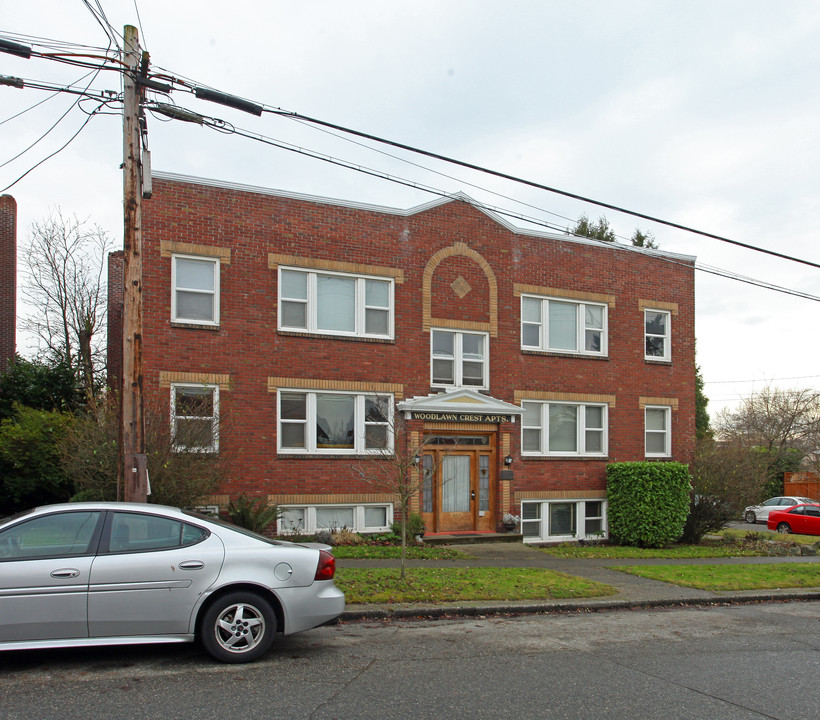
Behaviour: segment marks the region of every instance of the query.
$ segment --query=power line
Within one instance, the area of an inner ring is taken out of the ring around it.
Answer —
[[[803,264],[820,269],[820,263],[817,263],[745,243],[678,223],[602,201],[591,198],[505,173],[398,142],[336,124],[302,115],[295,112],[265,106],[265,110],[269,113],[300,120],[331,128],[360,137],[459,166],[570,198],[687,232],[735,245],[747,249]]]
[[[0,168],[4,167],[20,157],[30,150],[51,133],[66,117],[80,102],[83,97],[78,97],[52,125],[39,137],[27,147],[11,158],[0,164]],[[100,70],[95,71],[97,72],[92,71],[81,78],[80,82],[90,75],[94,75],[86,85],[83,91],[87,90],[99,74]]]
[[[408,187],[451,199],[458,199],[455,193],[451,193],[383,172],[301,147],[257,133],[239,128],[220,119],[200,115],[191,111],[186,111],[189,115],[199,117],[205,126],[227,134],[235,134],[265,144],[309,157]],[[813,301],[820,302],[820,297],[764,281],[742,276],[737,273],[695,263],[693,269],[765,289]],[[471,203],[476,207],[499,215],[521,220],[569,235],[573,235],[545,221],[484,203],[471,199]],[[604,246],[626,251],[634,251],[631,247],[582,236],[575,236],[590,242],[599,243]],[[666,262],[693,267],[692,263],[679,261],[659,253],[655,256]]]
[[[76,132],[59,148],[42,159],[10,184],[3,188],[0,192],[4,193],[42,164],[56,155],[66,148],[80,133],[90,121],[93,116],[94,118],[95,113],[91,113]]]

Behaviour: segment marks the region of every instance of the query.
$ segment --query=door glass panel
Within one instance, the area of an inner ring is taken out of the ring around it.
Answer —
[[[422,510],[426,513],[433,512],[433,456],[428,454],[423,456],[423,471],[422,504]]]
[[[470,508],[470,458],[466,456],[444,456],[442,466],[442,511],[447,512],[467,512]]]
[[[478,507],[479,511],[489,511],[489,456],[482,454],[479,458],[479,490],[478,495],[479,505]]]

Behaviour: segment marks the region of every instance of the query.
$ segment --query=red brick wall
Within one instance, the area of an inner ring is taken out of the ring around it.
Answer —
[[[223,415],[222,448],[236,455],[234,476],[225,492],[308,493],[369,492],[350,469],[351,459],[276,456],[276,395],[267,391],[268,376],[404,384],[406,398],[430,394],[430,334],[423,326],[422,288],[424,270],[435,253],[460,242],[485,259],[497,281],[498,335],[490,339],[490,395],[512,404],[515,390],[615,395],[616,401],[609,414],[609,457],[605,459],[521,459],[519,425],[512,436],[516,491],[604,490],[606,462],[644,459],[644,412],[639,406],[640,396],[677,398],[679,408],[672,412],[673,460],[690,461],[694,443],[694,283],[692,262],[678,258],[673,263],[646,253],[588,243],[516,234],[464,201],[452,201],[406,216],[259,193],[154,178],[154,197],[144,202],[144,359],[146,392],[167,401],[168,390],[158,391],[160,370],[230,374],[231,390],[220,393]],[[379,342],[277,333],[277,272],[268,268],[268,253],[401,268],[405,282],[396,285],[396,341]],[[604,359],[525,353],[520,350],[520,299],[513,292],[516,283],[615,296],[609,311],[609,353]],[[231,248],[231,262],[221,266],[220,329],[172,328],[170,321],[170,259],[160,257],[160,240]],[[490,284],[484,271],[469,258],[459,256],[443,259],[433,277],[432,316],[479,323],[489,323]],[[644,360],[644,318],[637,302],[640,298],[679,305],[672,319],[672,363],[649,363]],[[460,275],[470,284],[470,292],[460,299],[449,286]]]
[[[0,199],[0,372],[4,369],[15,353],[16,305],[16,220],[17,208],[13,196],[3,195]]]

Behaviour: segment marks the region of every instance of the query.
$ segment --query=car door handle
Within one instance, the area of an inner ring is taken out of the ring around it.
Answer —
[[[205,563],[201,561],[184,561],[179,564],[179,568],[183,570],[197,570],[201,569],[205,567]]]
[[[66,568],[62,569],[55,570],[50,573],[51,577],[56,578],[70,578],[77,577],[81,572],[77,569]]]

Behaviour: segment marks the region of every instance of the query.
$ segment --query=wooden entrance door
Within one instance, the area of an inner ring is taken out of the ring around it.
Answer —
[[[445,532],[495,529],[495,503],[494,450],[486,447],[479,448],[454,446],[426,449],[424,457],[425,483],[422,491],[425,522],[428,528],[435,532]]]

